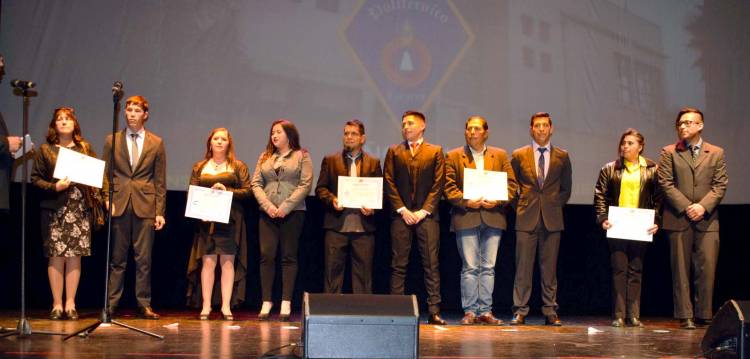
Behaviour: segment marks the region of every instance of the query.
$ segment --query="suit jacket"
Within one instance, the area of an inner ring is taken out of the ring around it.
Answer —
[[[397,209],[404,207],[412,211],[416,211],[422,209],[430,213],[430,217],[439,221],[438,204],[443,192],[445,161],[441,146],[424,142],[417,148],[417,152],[412,156],[408,143],[406,141],[389,147],[384,164],[384,172],[385,192],[392,208],[392,217],[398,216]]]
[[[318,197],[323,203],[326,209],[324,220],[323,228],[339,231],[342,227],[344,223],[343,211],[337,211],[333,206],[333,200],[338,192],[338,176],[349,176],[349,169],[347,163],[346,155],[344,151],[340,151],[325,156],[321,165],[320,173],[316,187],[316,193]],[[381,177],[383,176],[379,159],[374,157],[367,153],[362,152],[357,168],[357,177]],[[366,232],[371,232],[375,231],[374,215],[362,216],[362,224]]]
[[[278,161],[278,173],[274,168],[274,164],[280,155],[276,153],[265,159],[262,153],[259,158],[251,182],[253,193],[261,209],[265,211],[272,205],[289,213],[298,210],[306,210],[305,199],[309,193],[312,186],[313,174],[313,167],[311,158],[307,150],[294,150],[289,152]]]
[[[5,209],[9,209],[9,192],[13,162],[12,154],[10,152],[9,142],[7,138],[9,134],[7,127],[1,114],[0,115],[0,210]]]
[[[113,199],[115,210],[112,215],[117,217],[122,215],[129,201],[131,201],[134,213],[140,218],[153,218],[157,216],[164,216],[166,197],[166,152],[162,139],[146,129],[143,147],[140,151],[138,163],[131,169],[129,152],[127,147],[126,130],[124,129],[115,135],[115,144],[114,163],[110,163],[110,150],[112,146],[112,135],[107,136],[102,154],[106,164],[104,183],[102,188],[104,200],[108,201],[110,184],[108,177],[109,166],[113,166],[114,170],[113,183],[114,188]]]
[[[467,200],[463,199],[463,176],[465,168],[476,169],[476,164],[469,145],[452,149],[446,154],[445,195],[447,199],[453,206],[451,213],[451,229],[456,230],[475,228],[483,223],[488,226],[505,230],[507,226],[506,215],[506,207],[503,203],[490,209],[481,208],[475,209],[466,207]],[[496,147],[487,146],[484,156],[484,170],[507,172],[508,202],[513,201],[517,191],[518,185],[506,151]]]
[[[678,231],[687,229],[691,223],[684,210],[693,203],[698,203],[706,209],[706,213],[701,221],[696,223],[696,229],[700,231],[719,231],[719,220],[717,208],[725,194],[728,182],[724,153],[723,149],[703,141],[699,155],[694,164],[690,152],[682,140],[678,143],[666,146],[662,149],[658,171],[658,179],[659,185],[665,196],[665,202],[662,227],[666,230]]]
[[[572,186],[572,168],[568,152],[555,146],[551,146],[549,168],[544,180],[543,187],[539,188],[537,181],[537,173],[532,145],[528,145],[513,151],[511,164],[519,186],[519,192],[516,198],[516,230],[523,231],[532,231],[536,228],[539,221],[543,220],[545,227],[548,231],[562,231],[564,228],[562,208],[570,198]]]

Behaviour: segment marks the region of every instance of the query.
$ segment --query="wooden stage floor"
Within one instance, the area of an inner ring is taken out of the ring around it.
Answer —
[[[527,325],[518,327],[504,326],[495,327],[450,325],[444,326],[420,325],[419,353],[421,358],[598,358],[602,357],[651,358],[692,358],[701,356],[700,345],[705,329],[681,330],[672,319],[643,318],[645,329],[609,327],[610,319],[602,317],[563,317],[564,327],[544,327],[542,317],[529,317]],[[116,326],[101,327],[87,337],[74,337],[64,343],[61,336],[35,335],[23,338],[13,337],[0,338],[0,358],[204,358],[261,357],[264,353],[289,344],[301,342],[301,324],[297,322],[284,323],[275,321],[265,322],[256,321],[256,312],[235,311],[235,322],[220,321],[218,313],[213,313],[210,321],[197,321],[197,313],[184,311],[159,311],[163,318],[155,321],[138,319],[131,313],[126,312],[115,320],[165,336],[163,341]],[[98,314],[94,311],[83,311],[79,321],[53,321],[45,319],[48,312],[32,311],[28,317],[33,330],[45,330],[71,333],[96,321]],[[0,313],[0,327],[15,327],[18,313]],[[291,357],[292,349],[288,347],[276,353],[284,357]],[[450,323],[458,323],[459,313],[446,316]],[[301,347],[295,351],[301,356]]]

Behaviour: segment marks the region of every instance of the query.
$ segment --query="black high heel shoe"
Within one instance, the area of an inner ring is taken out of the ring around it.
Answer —
[[[203,320],[209,320],[210,314],[210,310],[209,312],[205,314],[203,313],[199,314],[199,320],[205,321]]]
[[[223,320],[228,321],[234,321],[234,318],[232,314],[226,314],[222,312],[222,316]]]

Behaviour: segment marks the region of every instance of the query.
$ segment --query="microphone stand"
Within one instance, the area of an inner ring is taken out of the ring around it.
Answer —
[[[105,275],[104,298],[104,304],[100,319],[96,322],[65,337],[64,341],[76,336],[87,337],[98,328],[101,324],[115,325],[121,327],[163,340],[164,336],[153,333],[112,319],[109,306],[108,293],[109,287],[110,252],[112,233],[112,218],[114,183],[114,158],[116,143],[115,139],[118,128],[118,122],[120,110],[120,103],[123,93],[120,85],[117,89],[113,88],[113,123],[111,137],[112,141],[110,147],[107,178],[109,182],[108,195],[108,202],[107,221],[107,236],[106,259]]]
[[[22,123],[23,131],[22,147],[23,155],[21,158],[23,162],[22,166],[23,174],[22,178],[21,201],[21,316],[18,322],[15,330],[6,331],[4,328],[0,337],[18,336],[22,338],[30,336],[34,334],[47,335],[65,335],[66,333],[55,332],[51,331],[33,331],[26,315],[25,280],[25,253],[26,231],[26,208],[28,173],[27,166],[28,160],[26,157],[27,153],[28,119],[28,112],[30,101],[30,96],[37,94],[28,88],[15,87],[14,94],[19,94],[23,97],[22,106]]]

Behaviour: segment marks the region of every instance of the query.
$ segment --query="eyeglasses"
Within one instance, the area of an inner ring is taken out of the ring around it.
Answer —
[[[691,127],[698,124],[703,123],[700,121],[686,120],[682,120],[678,122],[678,127],[686,126],[687,127]]]

